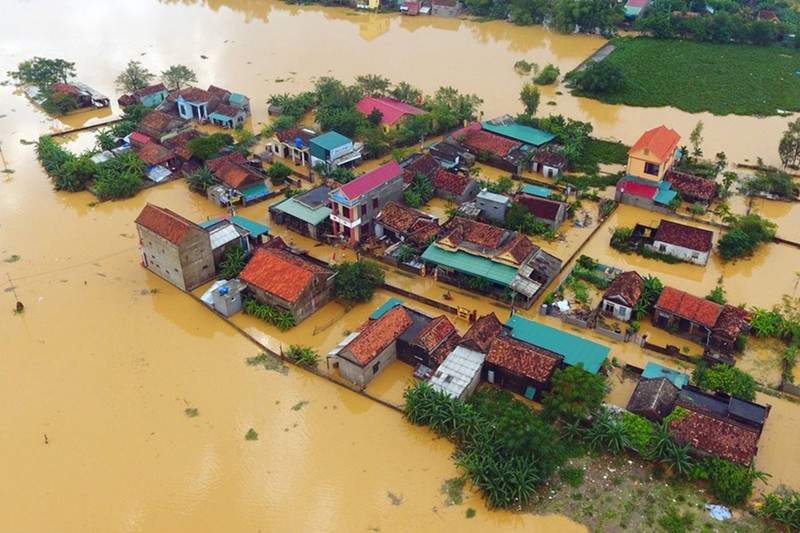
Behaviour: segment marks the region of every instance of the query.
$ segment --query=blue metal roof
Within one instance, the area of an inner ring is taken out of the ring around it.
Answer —
[[[521,192],[527,194],[544,198],[549,198],[553,193],[553,191],[545,187],[534,185],[529,184],[522,188]]]
[[[654,379],[664,377],[668,378],[679,390],[689,383],[689,376],[670,368],[652,362],[648,362],[642,374],[642,378],[649,379]]]
[[[404,304],[403,300],[401,300],[395,297],[391,297],[382,305],[374,312],[371,314],[369,318],[375,320],[380,318],[387,312],[396,306]]]

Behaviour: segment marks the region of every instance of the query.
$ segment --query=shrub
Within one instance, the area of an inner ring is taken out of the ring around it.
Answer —
[[[753,485],[753,477],[750,471],[745,467],[720,458],[711,458],[707,463],[710,492],[724,504],[737,506],[745,503],[752,493]]]
[[[704,365],[698,365],[693,372],[692,379],[699,388],[716,392],[720,392],[750,401],[755,400],[756,386],[755,379],[747,373],[737,368],[728,366],[723,364],[717,364],[709,368]]]
[[[345,262],[336,267],[337,274],[335,278],[335,291],[336,295],[350,302],[362,302],[370,300],[374,294],[376,288],[384,283],[384,272],[377,263],[363,259],[353,262]]]
[[[286,179],[292,174],[291,168],[279,161],[276,161],[267,171],[267,175],[273,185],[280,185],[286,182]]]
[[[246,254],[243,248],[239,245],[235,245],[225,250],[224,259],[220,264],[220,271],[219,275],[221,279],[229,280],[237,277],[246,265]]]
[[[311,348],[298,345],[291,345],[286,353],[287,357],[301,366],[307,366],[317,368],[319,363],[319,355]]]
[[[782,495],[771,493],[764,495],[765,502],[759,514],[771,519],[786,527],[791,531],[796,531],[800,530],[800,493],[792,490],[786,494]]]
[[[655,434],[655,429],[652,423],[646,419],[642,417],[626,411],[622,416],[622,420],[630,447],[640,455],[645,456],[649,450]]]
[[[537,85],[549,85],[555,82],[560,74],[560,69],[552,64],[548,64],[534,77],[533,82]]]
[[[244,437],[246,441],[253,441],[258,440],[258,432],[252,428],[250,428],[247,432]]]
[[[559,471],[559,476],[562,481],[573,487],[578,487],[582,485],[584,481],[585,471],[583,468],[577,467],[562,467]]]

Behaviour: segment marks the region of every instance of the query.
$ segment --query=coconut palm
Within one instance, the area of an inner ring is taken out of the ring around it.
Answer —
[[[209,187],[210,187],[219,183],[211,170],[206,165],[192,173],[187,178],[190,190],[205,195]]]
[[[690,445],[680,445],[673,441],[667,452],[666,463],[672,472],[680,474],[687,474],[692,469],[693,461],[689,454],[691,447]]]

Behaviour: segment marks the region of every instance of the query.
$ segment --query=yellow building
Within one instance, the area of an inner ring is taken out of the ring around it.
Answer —
[[[653,182],[660,182],[666,172],[674,163],[680,137],[675,131],[662,125],[644,133],[628,152],[628,160],[627,175]]]

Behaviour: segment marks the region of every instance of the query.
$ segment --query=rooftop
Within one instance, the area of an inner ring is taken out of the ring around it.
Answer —
[[[629,307],[633,308],[639,300],[643,289],[644,281],[640,275],[635,271],[628,271],[617,276],[608,288],[603,295],[603,299],[609,298],[615,296],[619,296]]]
[[[495,262],[490,259],[458,250],[453,252],[444,250],[432,243],[421,256],[422,260],[447,267],[465,274],[482,277],[488,280],[503,286],[509,286],[517,272],[515,268],[501,263]]]
[[[725,304],[714,328],[715,332],[724,334],[734,340],[740,333],[746,332],[749,328],[750,321],[752,317],[752,313],[745,309],[741,309],[737,307]]]
[[[492,312],[477,319],[470,327],[461,340],[460,344],[483,353],[488,353],[491,343],[500,333],[504,327],[497,317],[494,312]]]
[[[546,350],[509,337],[496,337],[492,343],[486,361],[541,383],[547,383],[562,359],[562,357]]]
[[[403,171],[397,162],[392,161],[362,175],[342,186],[338,189],[347,199],[354,200],[367,193],[402,175]]]
[[[708,230],[677,223],[662,219],[660,222],[654,238],[658,241],[701,252],[708,252],[712,249],[713,236],[713,232]]]
[[[293,254],[285,250],[273,248],[259,248],[239,276],[241,280],[291,303],[295,302],[311,282],[314,275],[319,274],[328,276],[333,275],[333,271],[310,261],[299,255]]]
[[[627,410],[642,415],[654,413],[658,419],[663,419],[672,412],[678,392],[678,388],[666,377],[659,377],[650,379],[641,379],[638,383],[626,407]]]
[[[493,193],[487,190],[482,190],[477,194],[477,198],[492,202],[506,205],[511,202],[510,198],[506,196],[501,194]]]
[[[332,212],[329,206],[329,188],[323,185],[315,188],[301,195],[292,197],[272,205],[269,209],[280,211],[315,226],[329,219],[330,213]]]
[[[182,97],[185,101],[193,103],[202,103],[210,101],[213,94],[209,92],[196,87],[188,87],[179,91],[177,95],[178,99]]]
[[[672,188],[678,191],[686,198],[695,198],[699,200],[709,202],[716,196],[718,185],[715,180],[701,177],[679,172],[672,170],[668,170],[665,175],[665,179],[672,184]]]
[[[371,321],[364,325],[357,337],[346,346],[340,355],[347,351],[353,354],[359,364],[364,365],[368,364],[400,336],[413,322],[404,306],[395,306],[379,318]]]
[[[433,218],[426,213],[410,207],[392,201],[387,203],[378,215],[375,221],[399,233],[408,233],[412,228],[420,219],[429,220]]]
[[[670,287],[665,287],[655,306],[656,308],[682,317],[705,326],[709,328],[713,328],[722,311],[722,306],[718,304]]]
[[[510,233],[506,230],[487,224],[457,216],[445,225],[445,234],[440,241],[444,241],[445,245],[458,248],[462,242],[470,243],[491,250],[497,250],[501,245],[503,241]]]
[[[757,431],[747,429],[738,424],[696,411],[690,411],[685,417],[676,419],[670,422],[669,427],[674,433],[675,440],[681,444],[689,444],[694,448],[745,466],[749,466],[757,452],[757,445],[759,436]]]
[[[451,172],[442,168],[437,168],[432,177],[432,181],[434,188],[442,190],[456,196],[463,195],[472,180],[470,177],[464,175]]]
[[[634,153],[642,149],[647,149],[652,152],[662,162],[667,160],[677,147],[681,138],[679,134],[673,130],[663,125],[659,127],[646,131],[628,151],[629,155]]]
[[[432,320],[418,333],[413,342],[420,345],[428,354],[432,353],[442,342],[456,331],[455,327],[449,319],[445,315],[440,315]]]
[[[543,198],[548,198],[554,193],[551,189],[544,187],[536,185],[529,185],[524,186],[521,190],[522,193]]]
[[[369,319],[375,320],[383,316],[386,312],[395,307],[404,305],[404,301],[395,297],[391,297],[374,312],[370,315]]]
[[[151,140],[135,151],[136,155],[146,164],[149,166],[157,165],[168,161],[174,158],[174,154],[167,148]]]
[[[493,121],[485,121],[481,123],[484,130],[510,138],[520,142],[538,147],[551,141],[556,137],[554,134],[535,128],[523,125],[513,122],[504,121],[505,123],[498,124]]]
[[[173,151],[178,156],[185,160],[189,159],[193,156],[193,152],[187,146],[190,141],[202,135],[200,132],[194,129],[190,129],[176,136],[164,140],[162,144]]]
[[[463,142],[464,146],[477,152],[489,152],[500,157],[505,157],[513,150],[521,148],[522,144],[497,134],[483,130],[466,130],[464,136],[465,138]]]
[[[469,385],[481,371],[486,356],[482,353],[473,351],[461,346],[456,346],[445,358],[429,381],[434,390],[441,391],[454,398],[460,398]]]
[[[312,143],[324,149],[329,151],[352,142],[352,140],[334,131],[330,131],[312,138],[308,143]]]
[[[156,206],[152,204],[148,203],[136,218],[135,223],[153,232],[174,244],[180,244],[184,239],[192,227],[199,229],[201,228],[192,222],[168,209]]]
[[[267,233],[270,231],[270,227],[237,215],[228,216],[212,218],[199,224],[201,227],[206,228],[222,220],[228,220],[237,226],[247,231],[251,236],[256,237]]]
[[[427,177],[428,177],[441,166],[430,153],[426,153],[413,158],[402,166],[404,174],[404,183],[411,183],[417,173],[422,174]]]
[[[404,116],[410,114],[414,115],[427,113],[425,111],[404,102],[388,97],[365,97],[356,105],[356,109],[364,115],[369,115],[374,109],[378,109],[382,114],[381,123],[389,125],[393,125],[397,122]]]
[[[644,369],[641,377],[645,379],[667,378],[671,382],[679,389],[681,389],[689,383],[689,375],[653,362],[648,362]]]
[[[165,133],[172,124],[180,120],[169,114],[158,111],[152,111],[144,116],[139,123],[138,128],[146,128],[161,133]]]
[[[549,166],[564,169],[568,164],[568,159],[562,155],[551,151],[540,150],[532,157],[532,162],[538,163]]]
[[[521,265],[524,260],[534,251],[540,248],[534,245],[526,235],[521,234],[517,234],[507,242],[497,254],[497,258],[501,259],[508,260],[517,265]],[[510,257],[502,257],[506,255]]]
[[[564,203],[546,198],[524,194],[519,194],[516,198],[517,203],[525,207],[535,217],[550,221],[555,221]]]

